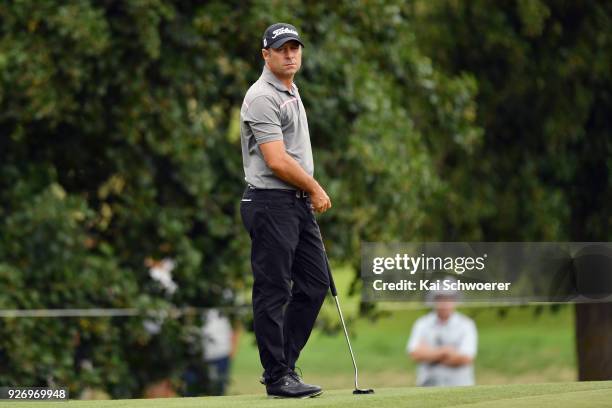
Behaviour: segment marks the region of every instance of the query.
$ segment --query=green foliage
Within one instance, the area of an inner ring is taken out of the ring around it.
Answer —
[[[485,131],[484,141],[477,152],[479,159],[467,165],[459,163],[449,169],[458,176],[456,182],[466,206],[478,209],[483,239],[488,240],[541,240],[606,241],[610,239],[612,168],[609,158],[612,152],[609,117],[611,106],[612,8],[607,2],[574,2],[529,0],[492,2],[482,1],[459,2],[449,0],[437,2],[418,2],[419,18],[415,19],[417,36],[424,53],[432,56],[438,67],[451,75],[467,72],[473,75],[479,85],[477,122]]]
[[[447,155],[457,155],[467,159],[481,140],[481,131],[473,124],[476,108],[472,97],[476,91],[476,83],[469,75],[447,76],[438,71],[429,59],[419,51],[412,26],[410,6],[399,2],[367,3],[360,4],[347,2],[334,8],[334,12],[320,13],[322,5],[308,7],[304,13],[317,18],[304,18],[302,25],[309,35],[304,52],[304,72],[298,80],[308,109],[311,134],[316,151],[316,174],[332,197],[333,209],[322,217],[321,222],[327,247],[336,258],[343,258],[358,266],[360,241],[392,241],[428,239],[444,236],[443,227],[429,215],[432,209],[443,206],[446,196],[452,189],[438,163]]]
[[[248,251],[235,210],[241,188],[239,158],[224,160],[234,148],[226,142],[222,123],[209,123],[219,111],[211,101],[224,99],[222,86],[209,93],[215,74],[206,59],[207,43],[195,27],[197,10],[181,2],[174,4],[159,1],[122,3],[25,1],[0,5],[0,105],[0,203],[0,306],[7,309],[71,308],[118,308],[165,309],[171,306],[206,306],[222,304],[222,287],[241,287],[247,272]],[[146,316],[136,318],[54,319],[13,318],[0,320],[0,383],[17,385],[66,384],[76,393],[88,386],[104,388],[115,396],[138,396],[146,384],[163,377],[179,378],[185,364],[198,356],[199,340],[191,334],[199,318],[158,319],[159,333],[145,330]],[[145,260],[173,258],[177,265],[173,277],[179,289],[171,296],[149,277]]]

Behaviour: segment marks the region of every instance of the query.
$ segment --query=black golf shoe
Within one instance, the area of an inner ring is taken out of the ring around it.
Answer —
[[[271,383],[266,383],[266,388],[268,396],[272,398],[305,398],[320,396],[323,392],[320,386],[305,384],[297,374],[293,373],[289,373],[280,378],[276,381]]]

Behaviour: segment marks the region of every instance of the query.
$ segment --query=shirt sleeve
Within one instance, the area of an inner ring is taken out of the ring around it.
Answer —
[[[418,319],[414,324],[412,328],[411,334],[406,347],[406,353],[408,354],[414,351],[423,339],[423,325],[422,320]]]
[[[465,333],[459,346],[458,350],[461,354],[466,355],[472,358],[476,356],[477,350],[477,332],[476,327],[473,321],[470,320],[466,322],[465,329]]]
[[[243,121],[247,122],[251,129],[258,145],[260,144],[283,139],[281,124],[281,117],[280,108],[271,97],[265,95],[255,98],[248,106]]]

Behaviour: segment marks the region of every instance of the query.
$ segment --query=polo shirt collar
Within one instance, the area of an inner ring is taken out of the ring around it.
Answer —
[[[292,89],[288,90],[281,80],[275,76],[269,68],[264,64],[262,75],[261,75],[264,80],[269,83],[273,86],[278,90],[282,92],[287,92],[293,95],[295,90],[297,90],[297,86],[292,82]]]

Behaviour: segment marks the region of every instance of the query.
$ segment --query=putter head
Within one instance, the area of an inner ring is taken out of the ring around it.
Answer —
[[[372,389],[355,389],[353,392],[353,394],[374,394],[374,390]]]

